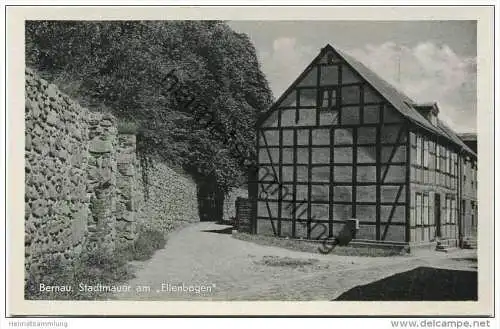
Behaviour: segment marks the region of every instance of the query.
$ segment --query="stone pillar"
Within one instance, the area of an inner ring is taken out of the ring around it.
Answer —
[[[137,209],[137,195],[138,177],[136,167],[137,162],[136,151],[136,136],[133,134],[118,134],[117,173],[117,193],[116,216],[116,232],[117,234],[116,247],[124,247],[133,244],[136,238],[136,218],[135,213]]]
[[[252,203],[249,199],[245,198],[238,197],[236,201],[236,220],[237,224],[236,225],[239,232],[251,233],[252,206]]]
[[[90,113],[88,122],[89,144],[89,153],[87,177],[87,191],[90,197],[90,214],[88,230],[89,232],[89,242],[86,249],[94,250],[96,248],[107,251],[112,252],[114,248],[115,234],[116,188],[116,173],[117,169],[116,158],[117,131],[115,118],[109,114]]]

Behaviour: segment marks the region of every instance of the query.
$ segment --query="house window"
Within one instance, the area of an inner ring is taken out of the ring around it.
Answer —
[[[423,156],[423,166],[426,168],[430,167],[429,166],[429,142],[428,140],[424,140],[423,143],[424,143]]]
[[[447,196],[444,201],[444,218],[443,222],[447,225],[450,220],[450,207],[448,206],[448,202],[449,200]]]
[[[431,192],[429,196],[429,224],[431,225],[435,225],[434,207],[433,198],[434,200],[434,194]]]
[[[325,108],[329,108],[335,105],[336,105],[336,91],[333,89],[323,89],[322,88],[319,103],[320,101],[320,107]]]
[[[437,145],[436,148],[436,164],[435,162],[436,171],[440,171],[441,169],[441,149],[440,145]]]
[[[447,202],[447,223],[452,223],[453,213],[452,205],[452,201],[451,197],[448,197]]]
[[[416,193],[415,212],[416,227],[417,226],[422,226],[422,197],[420,193]]]
[[[450,173],[453,177],[455,172],[454,167],[454,155],[456,154],[452,153],[451,152],[450,162],[451,168]]]
[[[424,194],[423,197],[423,225],[425,226],[429,225],[429,196],[426,194]]]
[[[416,164],[417,166],[421,166],[422,162],[422,138],[421,136],[417,136],[417,149],[416,160]]]
[[[326,108],[330,107],[331,99],[331,90],[323,90],[323,94],[320,101],[321,107],[326,107]]]
[[[474,201],[471,201],[471,225],[473,229],[475,225],[475,209],[476,205]]]
[[[452,155],[450,150],[448,150],[448,159],[447,157],[448,165],[448,173],[451,174],[452,174]]]
[[[455,213],[454,208],[455,208],[454,205],[454,200],[450,198],[450,221],[448,221],[452,224],[454,224],[455,218],[454,211]]]
[[[441,147],[441,162],[440,167],[441,165],[441,171],[442,173],[446,173],[446,149],[443,147]]]
[[[454,176],[458,176],[458,156],[455,152],[454,157]]]
[[[456,199],[453,199],[453,223],[456,224],[457,222],[457,216],[458,212],[457,201]]]

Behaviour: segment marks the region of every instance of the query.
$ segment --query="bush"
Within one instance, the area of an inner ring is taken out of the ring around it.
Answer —
[[[51,286],[55,285],[60,286],[64,286],[68,285],[73,286],[74,281],[73,278],[73,272],[70,264],[65,264],[62,259],[51,255],[52,256],[43,257],[38,268],[33,269],[27,273],[25,281],[25,292],[24,290],[25,299],[48,299],[52,300],[57,299],[70,299],[71,292],[45,293],[40,292],[40,284],[42,283],[47,286]]]
[[[113,285],[134,278],[125,258],[120,252],[111,254],[100,249],[97,249],[91,252],[84,252],[80,256],[73,264],[65,262],[59,257],[50,256],[44,257],[43,261],[38,269],[28,272],[25,284],[25,299],[60,300],[89,300],[102,299],[106,296],[106,292],[79,292],[79,284],[82,283],[88,285]],[[72,287],[72,291],[56,292],[40,292],[39,288],[40,282],[47,286],[65,286]]]
[[[155,251],[165,247],[166,241],[164,234],[157,230],[140,226],[138,232],[138,237],[134,244],[124,248],[118,249],[111,253],[101,249],[83,252],[77,260],[72,263],[65,261],[60,257],[50,255],[43,258],[40,266],[27,272],[25,283],[25,299],[37,300],[90,300],[105,299],[108,295],[104,292],[80,292],[78,288],[80,283],[92,286],[99,285],[116,285],[134,277],[128,264],[129,260],[143,261],[151,258]],[[71,286],[73,291],[47,292],[40,292],[39,287],[40,283],[49,286]]]
[[[133,245],[127,248],[123,251],[127,258],[131,260],[143,261],[151,258],[155,251],[159,249],[163,249],[165,247],[166,241],[164,234],[160,231],[143,227],[139,227],[137,239]]]
[[[124,281],[133,277],[128,267],[127,258],[119,251],[112,253],[106,252],[98,249],[89,254],[89,252],[82,254],[78,263],[77,264],[80,268],[76,269],[77,278],[81,283],[85,280],[89,280],[104,284],[116,283]]]

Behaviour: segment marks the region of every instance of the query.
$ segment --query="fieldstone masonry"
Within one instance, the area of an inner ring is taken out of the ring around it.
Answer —
[[[136,136],[133,134],[120,134],[118,137],[118,147],[119,151],[117,155],[117,166],[118,170],[117,175],[116,225],[117,241],[121,246],[123,246],[134,241],[136,237],[136,212],[138,208],[138,197],[137,187],[139,183],[136,171],[137,162],[136,151]]]
[[[88,112],[59,92],[55,86],[39,78],[30,70],[26,70],[25,79],[25,224],[25,265],[27,270],[34,271],[45,260],[44,256],[53,255],[60,257],[62,262],[70,263],[82,250],[88,235],[88,225],[90,200],[87,194],[88,146],[86,142],[88,134]]]
[[[142,165],[139,169],[142,177],[142,170],[147,170],[146,179],[141,185],[143,194],[148,196],[144,199],[144,203],[137,215],[139,222],[144,223],[147,228],[158,230],[164,232],[169,232],[176,228],[179,222],[186,222],[199,221],[197,194],[197,186],[194,180],[188,175],[179,170],[175,170],[159,160],[153,159],[149,159],[146,168]],[[153,221],[147,219],[152,217],[156,219]]]
[[[115,220],[116,204],[116,185],[117,163],[116,159],[117,137],[116,119],[110,114],[90,113],[88,120],[88,130],[89,148],[87,172],[87,193],[90,199],[90,215],[88,227],[89,237],[87,247],[90,251],[98,248],[109,251],[113,251],[116,234]]]
[[[196,182],[180,170],[174,170],[161,161],[149,158],[143,162],[136,154],[136,135],[128,133],[118,133],[116,117],[108,113],[96,113],[84,108],[59,91],[57,87],[40,78],[31,69],[26,69],[25,74],[25,267],[27,272],[36,273],[39,266],[50,258],[57,257],[64,263],[71,265],[79,256],[83,250],[105,250],[110,251],[135,242],[139,224],[166,233],[177,227],[176,222],[199,221]],[[240,190],[229,196],[229,208],[225,210],[227,216],[235,215],[234,202],[235,196],[247,195],[245,191]]]
[[[63,262],[70,264],[75,261],[84,249],[91,251],[98,249],[112,252],[115,248],[127,243],[133,243],[136,235],[136,227],[134,220],[135,202],[131,199],[132,191],[141,190],[135,187],[138,182],[134,166],[138,165],[135,155],[135,135],[118,135],[116,118],[108,113],[95,113],[84,108],[59,91],[57,87],[40,78],[30,68],[25,71],[25,231],[25,270],[35,273],[37,268],[48,259],[58,258]]]

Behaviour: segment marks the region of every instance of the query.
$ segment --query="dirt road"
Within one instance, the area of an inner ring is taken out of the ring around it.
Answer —
[[[229,234],[209,232],[223,229],[228,227],[206,222],[187,227],[171,235],[165,248],[156,252],[152,259],[141,263],[136,263],[136,278],[128,282],[131,287],[130,292],[118,294],[115,298],[125,300],[331,300],[352,287],[378,280],[391,275],[421,266],[426,266],[473,270],[470,263],[457,261],[452,258],[471,256],[471,252],[463,251],[451,254],[432,252],[422,252],[414,256],[382,257],[361,257],[326,255],[293,251],[276,247],[264,246],[236,239]]]

